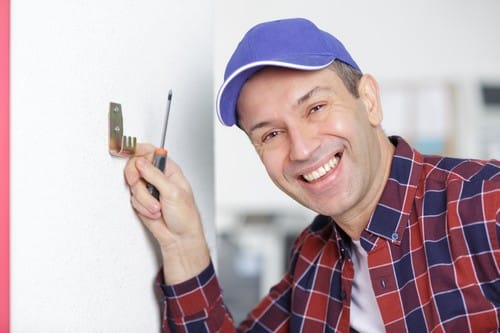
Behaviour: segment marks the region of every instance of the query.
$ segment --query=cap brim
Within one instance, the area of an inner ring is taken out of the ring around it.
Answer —
[[[306,62],[302,54],[296,61],[291,57],[285,60],[270,60],[253,62],[241,67],[232,73],[225,81],[219,90],[216,101],[217,114],[220,122],[227,126],[231,126],[237,123],[236,106],[241,89],[245,83],[254,73],[263,68],[270,66],[294,69],[306,71],[311,71],[323,69],[332,63],[336,59],[330,55],[326,56],[322,55],[312,56],[308,57]]]

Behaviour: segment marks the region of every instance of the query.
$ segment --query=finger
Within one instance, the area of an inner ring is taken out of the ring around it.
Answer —
[[[145,214],[151,214],[150,218],[151,217],[157,216],[159,212],[161,215],[161,207],[159,202],[152,196],[150,194],[146,187],[144,180],[141,179],[140,181],[130,187],[131,196],[134,200],[133,202],[137,206],[134,206],[140,213]]]
[[[152,145],[148,143],[139,143],[136,145],[136,149],[134,155],[136,157],[142,157],[149,156],[151,160],[155,150],[155,147]]]
[[[135,165],[142,178],[148,183],[156,187],[158,183],[162,181],[165,177],[162,171],[154,166],[150,161],[144,158],[139,158],[135,161]]]
[[[168,244],[171,234],[168,229],[162,218],[161,211],[156,214],[151,214],[148,210],[144,210],[144,208],[133,196],[131,199],[132,205],[136,210],[137,214],[141,221],[144,225],[160,243]]]
[[[158,205],[158,207],[153,206],[149,206],[149,204],[144,205],[136,196],[132,195],[131,198],[131,202],[132,206],[141,219],[145,222],[146,218],[148,220],[156,220],[161,219],[162,213],[161,215],[161,210]]]
[[[137,159],[141,158],[145,158],[149,160],[152,160],[154,149],[153,145],[142,143],[136,146],[136,151],[133,157],[128,160],[126,165],[124,169],[125,180],[129,186],[134,184],[138,182],[141,177],[139,171],[137,170],[136,163]]]

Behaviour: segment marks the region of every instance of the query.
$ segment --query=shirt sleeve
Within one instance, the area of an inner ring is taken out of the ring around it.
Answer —
[[[197,276],[180,284],[168,285],[164,283],[162,271],[157,276],[157,286],[162,296],[162,333],[185,332],[210,333],[215,332],[230,333],[235,332],[246,333],[266,331],[281,332],[288,332],[289,322],[290,280],[287,274],[252,311],[239,327],[236,327],[229,311],[225,306],[223,302],[222,292],[212,262],[208,267]]]
[[[197,276],[179,284],[173,285],[165,285],[162,270],[159,272],[157,280],[157,286],[162,296],[162,332],[166,333],[181,332],[234,332],[234,326],[232,318],[229,312],[224,306],[222,298],[222,293],[212,262],[211,264]]]

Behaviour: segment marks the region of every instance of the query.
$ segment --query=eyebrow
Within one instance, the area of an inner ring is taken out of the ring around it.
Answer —
[[[316,86],[297,100],[296,105],[298,106],[302,104],[303,104],[315,94],[321,91],[326,90],[330,90],[329,88],[325,87]]]
[[[305,94],[297,99],[295,106],[299,106],[305,103],[313,96],[320,91],[331,90],[331,88],[325,87],[316,86]],[[263,121],[256,124],[248,131],[248,135],[251,137],[252,133],[256,130],[263,127],[264,127],[271,123],[268,121]]]
[[[252,135],[252,133],[256,130],[263,127],[267,126],[270,122],[268,121],[263,121],[256,124],[248,131],[248,135],[251,139]]]

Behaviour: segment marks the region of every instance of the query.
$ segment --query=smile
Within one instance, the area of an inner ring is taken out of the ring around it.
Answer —
[[[331,159],[328,162],[321,166],[317,169],[309,173],[302,176],[307,182],[311,182],[319,179],[325,175],[331,170],[335,168],[338,164],[340,160],[341,156],[340,152],[339,154],[337,154]]]

